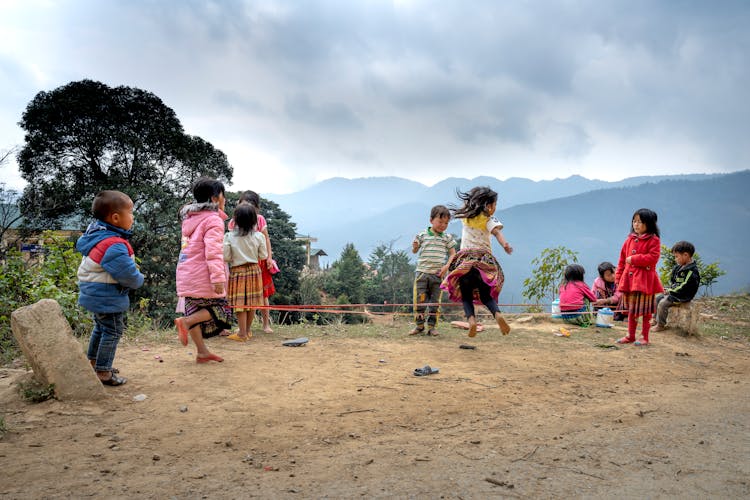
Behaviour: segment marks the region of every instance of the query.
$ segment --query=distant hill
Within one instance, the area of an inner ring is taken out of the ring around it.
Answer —
[[[278,203],[296,222],[300,233],[314,235],[333,222],[344,223],[382,214],[413,202],[431,207],[437,204],[456,203],[456,188],[465,191],[477,185],[488,185],[500,194],[499,206],[506,209],[519,204],[531,203],[579,194],[598,189],[633,186],[649,182],[674,179],[683,180],[706,180],[716,175],[695,174],[679,176],[634,177],[615,182],[592,180],[579,176],[573,176],[563,179],[536,181],[520,178],[510,178],[504,181],[491,177],[478,177],[473,179],[449,178],[429,187],[417,182],[395,177],[379,177],[352,179],[334,178],[323,181],[296,193],[280,195],[270,194],[264,196]]]
[[[414,234],[429,224],[429,207],[439,203],[456,203],[455,189],[465,190],[476,185],[489,185],[499,193],[501,208],[496,214],[506,226],[505,235],[516,251],[510,256],[495,248],[506,273],[506,283],[501,302],[520,302],[523,279],[530,275],[530,262],[545,248],[562,245],[579,252],[581,262],[587,270],[586,279],[589,284],[595,277],[597,264],[605,259],[616,263],[621,245],[628,232],[630,218],[636,209],[647,206],[658,213],[663,243],[670,245],[680,239],[691,240],[706,263],[717,261],[727,273],[714,288],[714,293],[726,293],[750,288],[750,276],[743,262],[750,240],[750,170],[732,174],[638,177],[612,183],[575,176],[551,181],[534,181],[516,178],[501,181],[488,177],[472,179],[447,179],[431,187],[399,178],[332,179],[294,195],[269,196],[291,215],[300,232],[319,238],[315,246],[326,250],[331,261],[337,259],[346,243],[353,243],[365,261],[377,244],[394,242],[394,248],[410,251],[410,242]],[[452,222],[448,231],[460,236],[460,223]]]

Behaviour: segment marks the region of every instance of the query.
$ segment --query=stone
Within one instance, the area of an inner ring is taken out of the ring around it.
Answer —
[[[83,351],[81,344],[74,336],[71,328],[64,316],[61,308],[55,300],[45,298],[34,304],[16,309],[11,315],[11,326],[13,334],[27,361],[33,370],[35,378],[42,384],[54,384],[55,397],[60,400],[94,400],[106,397],[106,393]]]
[[[667,327],[681,332],[688,336],[695,336],[699,335],[698,319],[700,315],[699,307],[692,302],[680,303],[674,304],[669,310],[667,321]]]

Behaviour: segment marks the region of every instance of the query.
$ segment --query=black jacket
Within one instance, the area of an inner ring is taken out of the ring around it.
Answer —
[[[675,302],[688,302],[692,300],[698,291],[700,283],[700,274],[694,261],[683,266],[677,265],[673,269],[670,280],[670,284],[666,291],[669,296],[673,298]]]

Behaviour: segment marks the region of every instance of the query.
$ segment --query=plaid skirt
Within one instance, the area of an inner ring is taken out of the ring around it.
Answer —
[[[499,263],[492,253],[482,249],[474,248],[468,248],[458,252],[450,265],[446,276],[441,284],[441,288],[447,292],[451,301],[456,302],[462,302],[459,279],[473,268],[477,269],[483,282],[489,286],[491,297],[497,302],[504,283],[504,274]],[[478,291],[474,291],[473,303],[481,304]]]
[[[204,338],[209,338],[217,335],[223,330],[227,330],[231,328],[233,316],[232,311],[225,298],[199,298],[185,297],[185,315],[188,316],[202,309],[208,310],[212,318],[200,324],[201,331]]]
[[[257,263],[250,263],[230,268],[230,274],[227,297],[230,304],[234,307],[235,311],[243,312],[253,307],[264,305],[263,286],[261,269]]]
[[[654,294],[647,294],[640,292],[631,292],[623,294],[624,305],[627,310],[629,315],[636,317],[646,315],[653,315],[656,309],[656,302]]]
[[[272,275],[268,269],[268,259],[263,260],[259,261],[259,265],[262,275],[263,293],[263,297],[267,298],[275,294],[276,291],[273,280]]]

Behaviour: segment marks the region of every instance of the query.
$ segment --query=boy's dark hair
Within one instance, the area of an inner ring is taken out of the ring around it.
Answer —
[[[616,268],[611,262],[605,261],[601,263],[600,263],[597,269],[600,277],[604,279],[604,273],[609,270],[614,271],[615,271]]]
[[[693,244],[687,241],[679,241],[673,245],[671,249],[672,253],[688,253],[692,258],[695,252],[695,248]]]
[[[243,203],[236,206],[234,213],[235,230],[239,236],[244,236],[254,231],[258,221],[256,209],[251,203]]]
[[[456,218],[463,218],[470,219],[484,213],[486,206],[497,201],[497,193],[488,187],[474,187],[466,193],[456,190],[457,197],[463,201],[463,206],[458,208],[452,208],[451,211]]]
[[[631,225],[629,231],[632,232],[632,221],[637,214],[641,221],[646,227],[646,234],[653,234],[659,237],[660,233],[657,223],[658,216],[655,212],[649,209],[645,208],[641,208],[636,211],[631,218]]]
[[[106,219],[112,214],[120,211],[128,207],[131,201],[127,195],[119,191],[109,190],[105,190],[98,193],[95,197],[92,203],[92,214],[96,219],[104,221]]]
[[[437,218],[442,218],[446,217],[450,218],[451,216],[449,209],[443,205],[437,205],[432,208],[430,214],[430,220]]]
[[[238,201],[238,204],[244,202],[252,204],[258,211],[261,207],[260,198],[258,194],[251,190],[243,192]]]
[[[214,179],[206,177],[201,177],[193,184],[193,195],[197,203],[203,203],[210,202],[212,197],[218,196],[225,193],[225,189],[223,183]]]
[[[571,264],[566,267],[564,271],[564,283],[566,284],[575,281],[584,281],[585,270],[582,265],[576,264]]]

